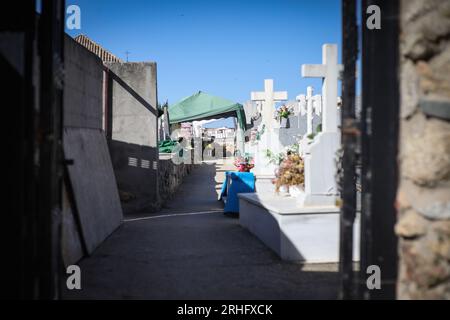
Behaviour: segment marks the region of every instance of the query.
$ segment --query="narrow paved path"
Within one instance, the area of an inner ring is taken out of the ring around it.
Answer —
[[[178,193],[163,211],[157,214],[142,215],[138,217],[127,217],[127,221],[100,246],[92,256],[80,262],[82,273],[82,291],[64,291],[64,297],[70,299],[256,299],[336,299],[338,279],[335,265],[301,265],[282,261],[256,238],[240,226],[238,220],[224,216],[220,211],[222,206],[216,199],[225,172],[231,166],[209,163],[195,169],[185,180]]]

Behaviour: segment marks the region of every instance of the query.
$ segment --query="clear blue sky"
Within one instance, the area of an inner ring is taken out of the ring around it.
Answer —
[[[148,0],[67,0],[66,5],[75,4],[81,7],[81,30],[67,31],[72,36],[83,33],[116,55],[124,59],[126,50],[130,52],[129,61],[156,61],[158,65],[158,93],[160,102],[167,100],[172,104],[200,90],[242,103],[250,99],[250,92],[263,90],[263,79],[273,77],[276,90],[287,90],[290,99],[306,91],[307,85],[313,85],[316,93],[320,93],[321,80],[301,79],[300,66],[305,63],[321,63],[321,46],[325,43],[337,43],[341,53],[341,19],[340,0]]]

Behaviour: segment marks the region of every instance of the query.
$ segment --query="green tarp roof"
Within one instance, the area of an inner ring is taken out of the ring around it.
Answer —
[[[168,107],[169,116],[169,120],[171,124],[183,122],[188,122],[198,120],[203,120],[233,116],[237,116],[239,126],[245,131],[245,123],[246,123],[244,110],[241,104],[222,98],[213,96],[200,91],[199,92],[173,105]]]

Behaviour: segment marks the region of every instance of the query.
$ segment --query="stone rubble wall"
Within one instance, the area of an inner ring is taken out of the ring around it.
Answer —
[[[178,188],[182,183],[184,178],[192,171],[195,165],[182,163],[183,164],[175,164],[171,159],[171,154],[160,154],[158,173],[159,193],[159,197],[160,205],[163,206],[165,202],[170,200],[176,192]]]
[[[439,110],[449,113],[450,103],[450,0],[402,0],[400,14],[401,86],[400,149],[399,160],[400,166],[399,189],[397,199],[399,215],[395,231],[399,238],[399,272],[397,295],[398,299],[450,299],[450,121],[444,116],[437,116],[435,111],[430,113],[430,100],[436,107],[436,102],[440,102]]]

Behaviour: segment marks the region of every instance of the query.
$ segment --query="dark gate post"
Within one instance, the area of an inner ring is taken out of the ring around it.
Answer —
[[[3,203],[2,228],[0,234],[0,249],[3,257],[0,269],[2,276],[2,289],[0,295],[1,299],[28,299],[33,298],[34,273],[32,269],[35,255],[36,206],[35,197],[37,181],[35,170],[34,157],[36,153],[36,115],[33,84],[35,27],[36,15],[35,11],[36,5],[34,0],[10,2],[0,10],[0,40],[2,44],[0,50],[0,73],[2,77],[2,104],[4,136],[3,143],[4,164],[3,169]]]
[[[363,0],[362,7],[362,91],[362,193],[360,294],[363,299],[395,299],[395,285],[397,273],[397,240],[393,230],[396,219],[396,212],[394,205],[397,188],[397,159],[398,137],[399,108],[398,63],[399,57],[398,0]],[[370,275],[366,274],[367,266],[375,265],[379,267],[381,272],[381,289],[369,290],[365,282]],[[380,8],[381,18],[381,29],[370,29],[366,27],[366,20],[369,15],[366,11],[369,5],[375,5]]]
[[[64,38],[65,0],[43,0],[39,29],[39,50],[41,66],[41,95],[40,122],[39,129],[41,133],[40,142],[39,200],[38,223],[38,267],[39,286],[38,290],[39,298],[46,299],[54,299],[58,297],[58,279],[60,263],[61,221],[61,201],[63,164],[62,141],[63,111],[64,63]]]
[[[341,112],[343,157],[342,161],[343,173],[343,179],[341,189],[342,204],[340,218],[340,274],[341,276],[340,299],[350,299],[354,297],[353,264],[353,227],[356,215],[356,177],[355,173],[357,141],[359,130],[356,120],[355,111],[355,101],[356,63],[358,52],[358,34],[356,16],[356,0],[342,0],[343,58],[344,71],[342,85],[342,108]]]

